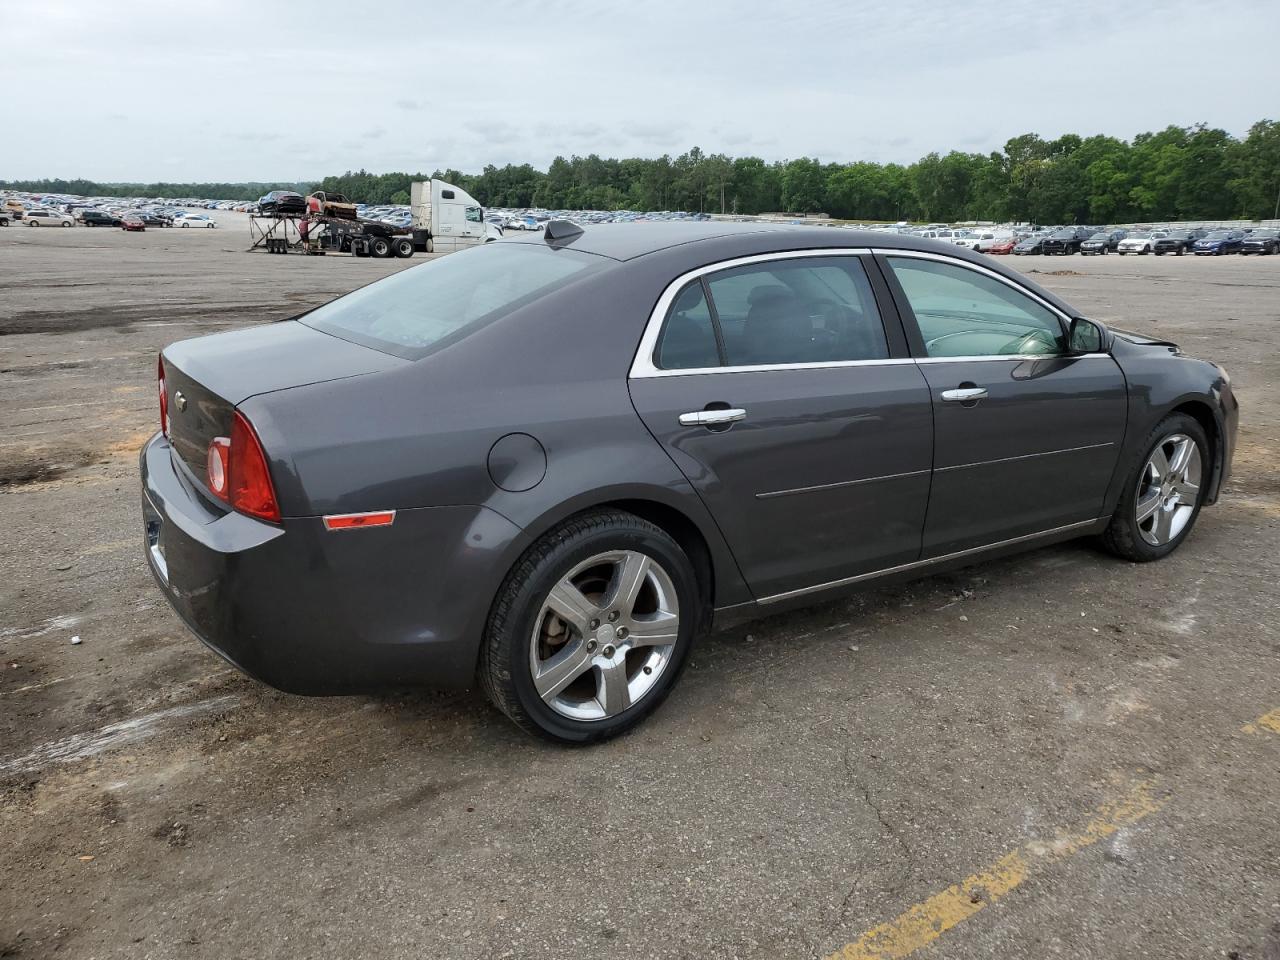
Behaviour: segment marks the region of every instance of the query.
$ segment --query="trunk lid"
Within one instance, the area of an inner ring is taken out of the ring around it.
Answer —
[[[209,444],[217,436],[229,436],[234,407],[255,395],[391,369],[407,361],[335,337],[291,320],[278,323],[173,343],[162,352],[170,426],[169,440],[183,462],[203,482]]]

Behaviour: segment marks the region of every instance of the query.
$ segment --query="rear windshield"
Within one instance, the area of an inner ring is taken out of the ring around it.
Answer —
[[[368,285],[319,308],[299,319],[308,326],[407,359],[416,359],[457,340],[483,325],[541,298],[586,272],[604,267],[608,260],[576,251],[522,243],[494,243],[449,254]]]

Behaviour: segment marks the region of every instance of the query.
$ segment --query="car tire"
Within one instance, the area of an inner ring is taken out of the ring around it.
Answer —
[[[189,228],[189,223],[185,222],[180,226],[183,228]]]
[[[1109,525],[1101,536],[1101,544],[1111,553],[1134,562],[1149,562],[1163,558],[1177,548],[1194,527],[1213,468],[1213,460],[1205,431],[1198,421],[1186,414],[1176,413],[1164,419],[1153,429],[1140,449],[1140,455],[1126,473],[1125,486]],[[1170,454],[1175,455],[1183,440],[1193,443],[1194,449],[1181,473],[1182,482],[1173,484],[1178,497],[1171,509],[1165,509],[1165,487],[1156,485],[1157,480],[1164,481],[1155,463],[1158,450],[1168,463]],[[1194,475],[1194,503],[1185,503],[1187,475]],[[1149,509],[1152,496],[1158,501],[1154,513],[1143,518],[1139,515]],[[1170,526],[1161,526],[1166,517]]]
[[[407,258],[412,257],[414,250],[412,241],[405,238],[400,238],[393,243],[393,252],[395,257],[400,258]]]
[[[581,744],[604,741],[636,725],[658,707],[673,688],[685,664],[702,614],[702,599],[693,565],[681,547],[661,528],[634,515],[617,510],[595,510],[577,516],[552,529],[527,550],[507,576],[492,606],[481,649],[477,677],[491,701],[521,728],[534,735],[566,743]],[[631,611],[651,608],[674,627],[661,628],[672,643],[631,645],[627,625],[649,622]],[[630,610],[609,596],[620,588],[623,570],[633,570],[638,562],[644,574]],[[572,589],[581,616],[576,627],[551,609],[553,591]],[[540,662],[560,665],[560,682],[539,692],[535,663],[543,652],[549,654]],[[620,691],[622,708],[609,706],[610,693]],[[555,637],[563,634],[570,638],[557,647]]]
[[[391,244],[386,238],[380,237],[376,237],[370,241],[369,248],[371,256],[375,258],[388,258],[392,255]]]
[[[34,228],[39,226],[39,220],[27,218],[27,225]]]
[[[72,222],[68,221],[61,221],[60,225],[65,228],[72,226]]]

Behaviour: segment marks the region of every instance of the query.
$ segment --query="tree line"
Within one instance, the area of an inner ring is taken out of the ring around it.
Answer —
[[[63,194],[79,196],[167,198],[195,198],[213,200],[254,200],[272,190],[288,190],[305,193],[314,188],[309,182],[234,182],[180,183],[98,182],[85,179],[41,179],[20,181],[0,181],[0,189],[37,193]]]
[[[1128,141],[1108,136],[1066,134],[1050,141],[1031,133],[1009,139],[1002,151],[931,153],[910,164],[824,163],[813,157],[766,163],[762,158],[707,154],[696,147],[676,157],[641,158],[557,157],[544,172],[528,164],[488,165],[475,175],[451,169],[432,172],[373,174],[362,169],[324,178],[319,184],[185,185],[104,185],[81,181],[41,181],[42,186],[0,183],[18,189],[104,195],[108,186],[130,187],[122,195],[168,195],[223,197],[207,188],[244,188],[227,199],[243,199],[271,189],[323,189],[363,203],[408,203],[410,182],[435,175],[464,188],[486,206],[561,209],[681,210],[747,214],[824,212],[845,219],[934,221],[993,220],[1091,224],[1169,220],[1262,219],[1276,216],[1280,200],[1280,121],[1261,120],[1242,139],[1202,124],[1139,134]]]

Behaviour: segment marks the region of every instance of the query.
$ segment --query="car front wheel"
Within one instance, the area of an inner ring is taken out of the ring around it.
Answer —
[[[601,510],[579,515],[547,533],[523,555],[500,589],[489,618],[479,664],[479,681],[497,707],[526,731],[551,739],[575,744],[607,740],[640,722],[662,702],[675,684],[687,658],[702,607],[693,564],[678,544],[659,527],[626,512]]]
[[[1149,436],[1142,457],[1131,472],[1110,524],[1102,536],[1103,546],[1119,556],[1137,563],[1158,560],[1172,552],[1190,532],[1197,518],[1210,474],[1211,459],[1206,434],[1199,422],[1185,414],[1174,414],[1160,423]]]

